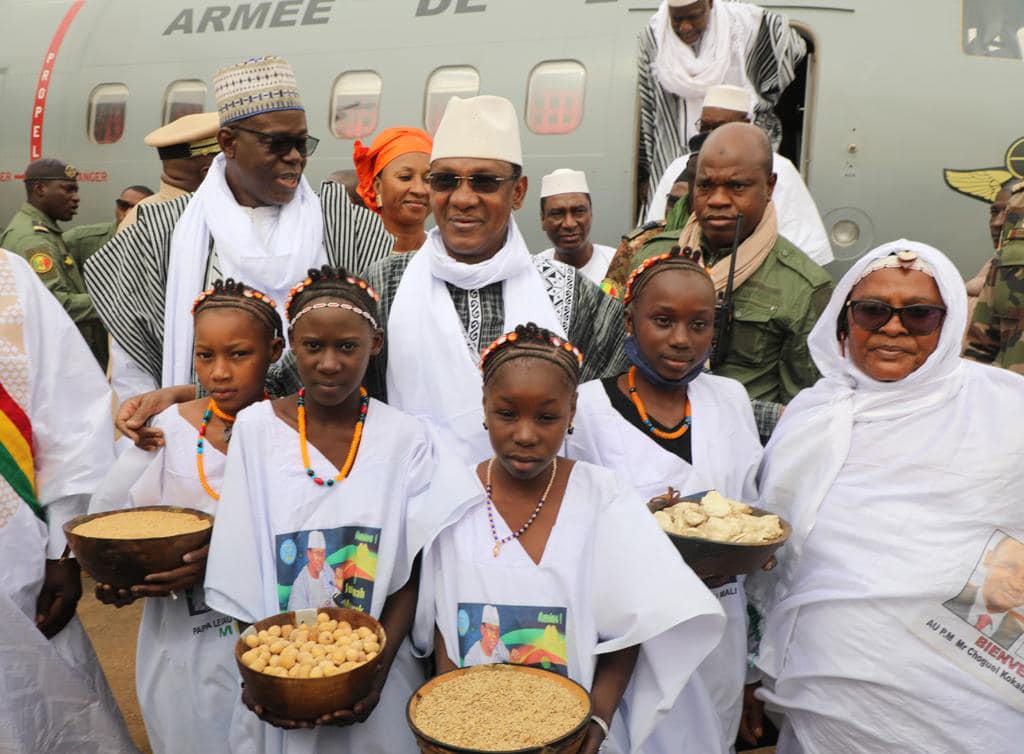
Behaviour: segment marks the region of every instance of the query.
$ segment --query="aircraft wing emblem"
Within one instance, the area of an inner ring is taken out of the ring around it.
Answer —
[[[955,191],[988,203],[993,202],[998,194],[1003,183],[1015,176],[1009,171],[1002,168],[989,168],[974,170],[960,170],[944,169],[944,177],[947,185]]]

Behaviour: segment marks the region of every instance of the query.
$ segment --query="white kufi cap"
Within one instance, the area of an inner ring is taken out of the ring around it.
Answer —
[[[542,177],[541,198],[562,194],[575,193],[590,194],[585,173],[581,171],[564,168],[560,168]]]
[[[509,100],[496,96],[483,95],[465,99],[453,96],[449,101],[433,140],[432,161],[445,158],[469,158],[502,160],[519,166],[523,164],[517,114],[513,105]]]
[[[750,114],[753,104],[751,91],[743,87],[730,85],[718,85],[708,87],[702,107],[712,107]]]
[[[482,612],[481,624],[488,624],[498,626],[500,626],[500,620],[498,611],[496,607],[492,605],[485,605]]]
[[[324,535],[320,530],[314,530],[309,533],[307,541],[307,549],[326,549],[326,543]]]

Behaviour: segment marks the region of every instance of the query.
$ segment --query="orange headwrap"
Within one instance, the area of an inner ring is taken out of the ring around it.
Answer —
[[[358,139],[354,144],[353,158],[359,181],[356,191],[362,199],[366,207],[380,214],[373,188],[373,180],[385,166],[398,157],[411,152],[422,152],[429,155],[432,150],[432,138],[425,132],[419,128],[395,127],[385,129],[378,134],[368,150]]]

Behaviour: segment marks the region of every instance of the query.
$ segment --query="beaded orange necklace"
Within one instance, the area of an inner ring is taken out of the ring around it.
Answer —
[[[196,457],[197,472],[202,487],[212,499],[219,502],[220,496],[209,484],[205,473],[204,460],[205,440],[209,422],[214,414],[228,425],[225,431],[225,440],[230,441],[230,429],[236,418],[220,410],[213,399],[210,399],[207,408],[203,414],[197,442]]]
[[[627,379],[629,396],[637,411],[643,424],[651,434],[661,439],[672,440],[680,438],[689,430],[691,423],[691,406],[689,398],[687,398],[683,423],[678,429],[670,433],[656,428],[648,415],[636,388],[635,377],[637,369],[634,365],[629,369]]]
[[[311,466],[309,460],[306,433],[306,421],[304,403],[305,388],[299,390],[298,397],[297,416],[301,458],[307,474],[316,485],[331,487],[343,480],[348,476],[354,463],[360,443],[368,409],[369,396],[365,388],[360,387],[360,410],[348,453],[342,469],[335,478],[326,480],[318,476]]]

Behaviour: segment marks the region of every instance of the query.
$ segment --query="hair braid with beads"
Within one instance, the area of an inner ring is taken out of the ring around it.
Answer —
[[[318,269],[314,268],[309,269],[306,278],[293,287],[285,304],[285,311],[288,321],[293,326],[297,316],[315,300],[323,298],[338,299],[350,304],[373,319],[374,323],[379,321],[377,302],[379,298],[376,292],[363,280],[350,274],[341,268],[324,265]]]
[[[626,284],[624,303],[627,307],[631,306],[637,299],[642,291],[653,278],[659,273],[671,270],[677,270],[693,273],[703,277],[714,292],[714,285],[708,268],[702,263],[700,250],[682,249],[676,244],[669,252],[647,259],[631,273]]]
[[[193,303],[192,312],[194,318],[206,310],[221,308],[233,308],[245,311],[267,327],[273,337],[283,337],[283,325],[274,301],[260,291],[249,286],[243,282],[228,278],[215,280],[210,288],[202,292]]]
[[[500,337],[483,352],[480,364],[484,385],[488,383],[502,366],[518,358],[528,357],[546,360],[558,366],[567,376],[574,387],[579,384],[583,358],[583,354],[569,342],[546,329],[531,322],[524,325],[520,325],[512,332]]]

